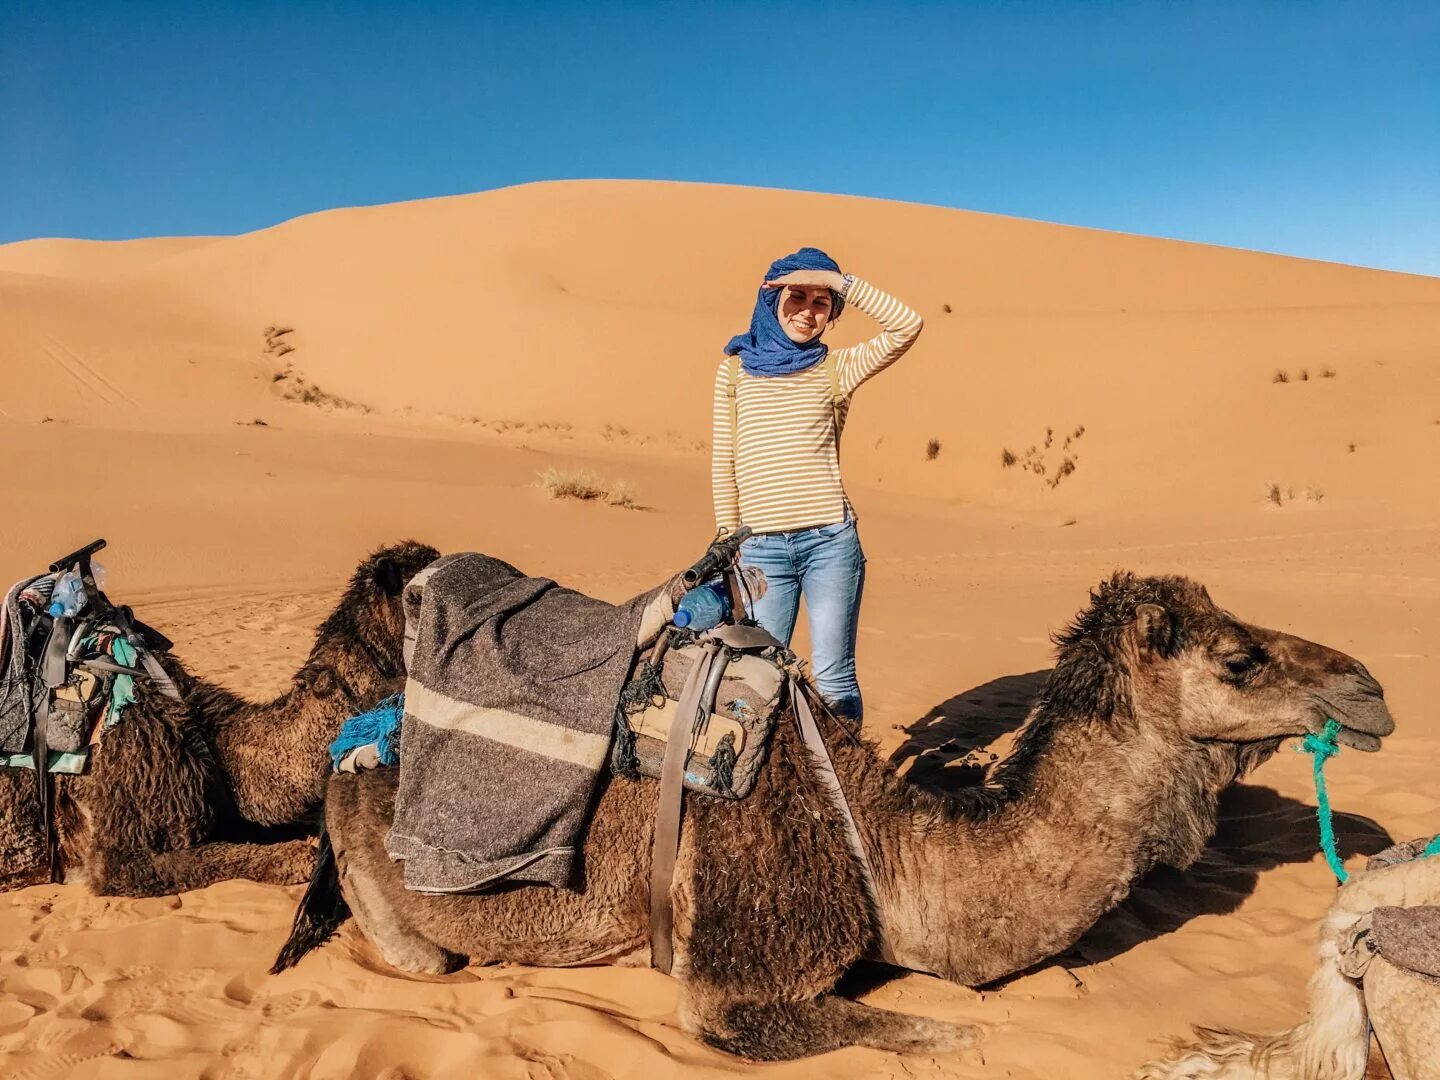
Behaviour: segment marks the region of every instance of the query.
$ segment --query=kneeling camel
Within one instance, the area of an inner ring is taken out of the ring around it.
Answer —
[[[136,700],[105,733],[86,774],[53,776],[61,880],[84,883],[100,895],[151,896],[197,888],[234,877],[283,884],[306,880],[313,861],[313,845],[304,838],[271,843],[233,842],[251,827],[295,824],[319,805],[321,779],[329,766],[327,747],[347,718],[403,687],[402,653],[404,618],[399,599],[406,581],[439,555],[434,549],[411,541],[380,549],[358,566],[335,610],[318,629],[312,649],[287,692],[267,703],[252,702],[190,673],[173,654],[157,657],[182,694],[178,703],[145,680],[136,680]],[[0,877],[22,885],[35,876],[15,873],[45,863],[37,820],[28,812],[37,802],[33,771],[0,768],[0,804],[7,809],[0,830]]]
[[[754,792],[744,802],[690,798],[672,895],[680,1019],[684,1029],[716,1047],[752,1059],[789,1059],[858,1044],[900,1051],[943,1050],[973,1043],[975,1029],[861,1005],[834,994],[837,981],[858,959],[877,956],[881,929],[898,964],[973,986],[988,983],[1062,952],[1125,896],[1132,882],[1158,861],[1184,868],[1196,859],[1215,829],[1220,791],[1275,751],[1281,741],[1338,720],[1348,744],[1374,750],[1394,728],[1379,684],[1355,658],[1298,638],[1242,622],[1215,605],[1201,586],[1183,578],[1116,575],[1093,592],[1090,605],[1057,639],[1057,662],[1010,756],[985,785],[942,796],[908,783],[866,743],[853,741],[834,723],[826,739],[878,879],[873,898],[848,847],[841,817],[792,727],[780,726]],[[461,963],[513,962],[546,966],[647,963],[647,876],[658,784],[611,778],[599,800],[586,840],[583,891],[521,887],[485,894],[439,896],[408,892],[383,847],[396,792],[396,770],[330,777],[326,797],[326,841],[277,971],[325,940],[349,911],[391,964],[410,971],[441,972]]]

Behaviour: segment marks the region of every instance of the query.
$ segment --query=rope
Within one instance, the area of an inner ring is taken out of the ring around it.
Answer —
[[[1320,846],[1331,871],[1342,884],[1348,880],[1348,875],[1338,854],[1333,826],[1333,814],[1324,775],[1325,762],[1339,753],[1337,737],[1342,725],[1327,716],[1325,727],[1319,735],[1312,733],[1306,735],[1298,750],[1312,754],[1313,776],[1317,794],[1317,808],[1316,813],[1320,836]]]
[[[1329,717],[1321,734],[1308,733],[1297,750],[1312,754],[1313,773],[1317,796],[1316,814],[1319,828],[1321,849],[1332,872],[1342,884],[1348,881],[1348,875],[1338,854],[1333,826],[1333,813],[1324,776],[1324,766],[1329,759],[1338,755],[1340,749],[1337,740],[1341,725]],[[1435,835],[1417,858],[1423,859],[1440,855],[1440,835]]]

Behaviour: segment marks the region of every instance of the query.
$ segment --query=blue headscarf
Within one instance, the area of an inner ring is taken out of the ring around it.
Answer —
[[[744,370],[749,374],[761,376],[778,376],[804,370],[821,362],[828,353],[828,347],[817,339],[803,345],[794,343],[780,326],[776,312],[782,289],[765,288],[762,283],[748,332],[732,338],[724,349],[725,355],[739,355]],[[771,264],[764,280],[770,281],[796,270],[818,270],[839,271],[839,265],[824,252],[816,248],[806,247]],[[833,307],[831,319],[838,318],[844,306],[844,300],[832,290]]]

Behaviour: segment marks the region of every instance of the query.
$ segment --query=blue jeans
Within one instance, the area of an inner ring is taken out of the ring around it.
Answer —
[[[812,646],[812,670],[818,689],[837,715],[859,721],[863,715],[862,700],[856,676],[855,647],[866,562],[854,520],[794,531],[755,535],[744,542],[740,550],[741,565],[761,568],[767,580],[767,593],[751,605],[750,615],[766,630],[788,647],[794,630],[802,594],[806,602]]]

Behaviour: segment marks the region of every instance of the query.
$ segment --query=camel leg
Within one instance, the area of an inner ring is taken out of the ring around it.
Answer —
[[[386,894],[383,884],[386,873],[394,875],[394,868],[382,852],[365,845],[366,830],[374,827],[359,802],[356,779],[340,774],[329,781],[326,797],[326,819],[345,901],[364,936],[376,945],[389,964],[404,971],[429,974],[447,974],[464,965],[466,959],[439,946],[408,925],[399,909]]]
[[[177,892],[199,889],[224,880],[246,879],[268,884],[288,885],[307,881],[314,861],[314,846],[307,840],[302,839],[270,844],[227,843],[215,842],[153,855],[150,860],[154,875],[160,883],[162,892]]]
[[[730,1053],[757,1061],[790,1060],[859,1045],[900,1053],[944,1053],[972,1048],[980,1039],[975,1027],[869,1007],[834,994],[824,994],[807,1002],[760,1001],[731,998],[712,989],[701,989],[682,983],[680,1013],[683,1028],[709,1044]]]
[[[1363,982],[1365,1000],[1376,1036],[1394,1080],[1421,1080],[1435,1076],[1440,1057],[1440,987],[1393,966],[1377,956],[1367,969]]]

